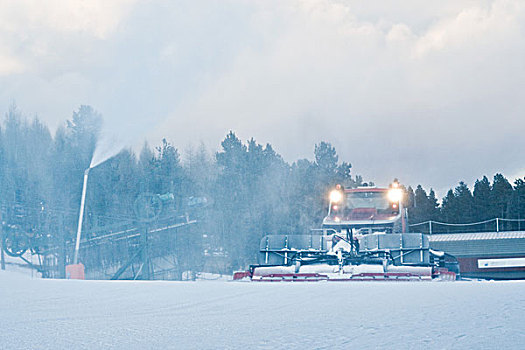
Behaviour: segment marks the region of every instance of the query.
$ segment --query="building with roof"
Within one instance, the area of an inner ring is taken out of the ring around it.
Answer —
[[[525,232],[515,231],[508,232],[490,232],[468,233],[440,234],[434,234],[429,236],[430,244],[431,249],[443,251],[456,257],[460,265],[462,277],[493,279],[521,279],[525,278]]]

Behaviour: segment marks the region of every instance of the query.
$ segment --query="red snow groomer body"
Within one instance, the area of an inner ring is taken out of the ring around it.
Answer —
[[[405,231],[405,226],[406,218],[403,212],[401,199],[403,192],[398,186],[389,188],[361,187],[354,189],[345,189],[338,185],[330,194],[330,200],[328,214],[323,221],[323,229],[332,229],[338,232],[346,230],[351,230],[370,233],[376,232],[399,233]]]
[[[322,227],[310,234],[296,235],[267,235],[261,239],[258,256],[258,264],[250,266],[249,270],[234,273],[234,280],[272,281],[397,281],[454,280],[459,277],[459,265],[454,257],[443,252],[430,250],[428,236],[422,233],[406,233],[406,213],[402,205],[403,192],[396,180],[389,188],[363,187],[347,190],[339,185],[330,193],[328,215],[324,218]]]

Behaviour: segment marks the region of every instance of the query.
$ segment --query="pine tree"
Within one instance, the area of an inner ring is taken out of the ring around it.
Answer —
[[[474,187],[473,196],[474,207],[475,213],[475,221],[481,221],[494,218],[493,213],[491,202],[491,186],[489,181],[487,177],[483,176],[482,180],[476,180]]]
[[[204,144],[202,142],[197,149],[189,148],[186,153],[187,153],[186,160],[184,164],[188,179],[191,181],[191,191],[193,196],[209,196],[212,191],[212,184],[216,181],[217,173],[217,167],[214,161],[208,152]]]
[[[154,187],[157,194],[172,193],[180,201],[182,197],[183,188],[182,187],[183,177],[182,168],[180,162],[180,157],[177,149],[170,144],[166,139],[163,139],[161,146],[156,147],[157,155],[155,158],[155,178],[156,182]]]
[[[410,213],[410,216],[415,224],[416,223],[427,221],[429,219],[427,214],[428,206],[427,201],[428,203],[428,197],[426,192],[421,185],[418,185],[415,191],[414,196],[414,201],[413,207]]]
[[[506,218],[509,201],[510,201],[513,188],[508,181],[503,175],[498,173],[494,177],[493,183],[491,191],[491,201],[493,208],[493,217]]]
[[[474,213],[475,215],[473,197],[471,192],[467,185],[462,180],[454,190],[455,191],[449,190],[446,197],[443,200],[441,212],[442,220],[448,223],[468,223],[474,221]],[[447,232],[454,232],[470,230],[476,228],[452,227],[447,227]]]
[[[403,198],[403,207],[408,209],[410,213],[414,206],[415,196],[413,188],[409,185],[408,187],[405,191]],[[409,213],[409,219],[411,223],[415,223],[415,221],[411,219],[410,215]]]
[[[323,141],[319,144],[315,145],[314,153],[315,159],[315,164],[319,169],[323,175],[327,175],[328,176],[334,173],[337,169],[338,157],[337,153],[334,147],[329,143]]]
[[[150,192],[154,191],[153,186],[154,188],[155,164],[155,156],[153,152],[147,142],[143,146],[140,153],[138,162],[139,180],[139,192],[141,193]]]
[[[510,205],[511,211],[511,218],[520,220],[525,219],[525,178],[521,179],[519,178],[514,181],[514,190],[512,195],[511,206]],[[525,224],[520,221],[514,226],[519,230],[525,228]]]
[[[214,195],[216,208],[218,208],[217,223],[220,228],[219,235],[231,258],[231,269],[243,268],[249,262],[246,258],[249,229],[247,220],[248,214],[248,207],[251,203],[248,199],[250,198],[246,181],[247,147],[237,137],[231,130],[221,144],[223,150],[216,153],[217,165],[221,168],[216,184]]]
[[[439,216],[439,204],[435,193],[433,189],[431,188],[429,193],[428,200],[428,216],[429,220],[438,220]]]
[[[450,222],[455,222],[457,213],[456,210],[457,205],[456,202],[456,198],[452,189],[449,189],[446,196],[444,197],[442,201],[441,212],[442,221],[449,223]]]

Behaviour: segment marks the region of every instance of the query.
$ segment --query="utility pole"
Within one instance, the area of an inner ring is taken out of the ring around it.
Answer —
[[[4,234],[2,218],[2,208],[0,208],[0,251],[1,269],[4,270],[5,270],[5,263],[4,244]]]
[[[520,204],[521,190],[519,187],[517,190],[517,198],[518,202],[517,206],[518,210],[518,231],[521,231],[521,209]]]
[[[66,264],[66,242],[64,226],[64,213],[60,211],[58,219],[58,225],[57,229],[59,242],[59,255],[58,260],[59,278],[64,279],[66,278],[65,268]]]
[[[141,273],[143,281],[144,280],[149,280],[150,278],[150,262],[148,244],[148,226],[144,225],[142,230],[141,237],[141,260],[142,268]]]

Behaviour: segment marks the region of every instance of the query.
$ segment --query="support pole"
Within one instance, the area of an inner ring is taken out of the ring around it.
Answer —
[[[4,234],[1,209],[0,207],[0,251],[1,269],[4,270],[5,270],[5,263],[4,244]]]
[[[137,275],[142,274],[141,276],[143,280],[149,280],[151,279],[150,272],[150,261],[148,245],[148,228],[145,224],[144,226],[141,235],[141,249],[142,271],[138,273],[137,274]]]
[[[399,208],[401,215],[402,233],[406,233],[406,217],[405,215],[406,213],[401,201],[399,203]]]
[[[90,168],[89,168],[85,170],[84,174],[84,178],[82,194],[81,201],[79,217],[77,232],[75,249],[74,258],[73,264],[78,264],[79,247],[80,243],[82,226],[83,222],[84,211],[86,192],[88,177]]]
[[[120,277],[125,271],[129,266],[131,266],[137,257],[142,254],[142,248],[140,248],[125,264],[121,266],[118,270],[111,278],[111,280],[116,280],[120,278]],[[135,280],[138,275],[138,274],[134,276],[134,278]]]
[[[432,222],[430,219],[429,224],[429,234],[432,235]]]
[[[499,232],[499,218],[496,218],[496,232]]]
[[[3,232],[2,230],[1,233],[1,238],[2,242],[0,242],[0,251],[1,259],[0,257],[1,263],[1,270],[5,270],[5,256],[3,244],[4,239]],[[1,227],[0,229],[1,231]]]
[[[57,229],[58,233],[59,243],[58,268],[58,274],[59,278],[64,279],[66,278],[65,268],[66,264],[66,240],[64,230],[64,214],[59,212],[58,221],[59,224]]]

